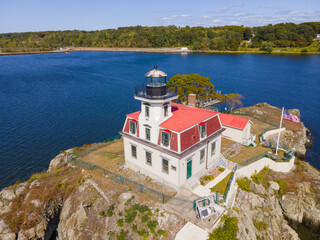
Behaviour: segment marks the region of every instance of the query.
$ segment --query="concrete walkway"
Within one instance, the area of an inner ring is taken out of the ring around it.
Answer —
[[[192,193],[202,197],[207,196],[212,194],[210,188],[214,187],[217,184],[227,176],[231,171],[229,169],[225,169],[224,171],[213,180],[204,186],[200,185],[193,190]]]
[[[175,238],[175,240],[204,240],[208,239],[208,232],[205,230],[197,226],[190,222],[188,222],[178,233]]]

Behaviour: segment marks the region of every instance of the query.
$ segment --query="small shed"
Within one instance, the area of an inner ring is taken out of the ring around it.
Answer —
[[[221,113],[220,116],[220,120],[222,125],[225,129],[226,130],[222,133],[222,137],[229,139],[233,141],[238,142],[244,145],[249,146],[250,144],[255,145],[254,141],[256,136],[253,134],[251,134],[251,127],[252,123],[249,119],[232,115],[228,114]]]

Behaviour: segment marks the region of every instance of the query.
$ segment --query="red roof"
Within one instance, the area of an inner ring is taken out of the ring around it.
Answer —
[[[127,117],[132,118],[138,120],[139,118],[140,112],[142,111],[136,111],[138,112],[131,113],[126,115]]]
[[[216,115],[218,112],[192,107],[189,107],[181,104],[173,103],[172,104],[172,110],[173,116],[171,117],[160,125],[160,127],[174,131],[179,132],[180,132],[193,126]]]
[[[220,116],[221,124],[223,125],[232,127],[240,129],[244,129],[247,124],[249,121],[249,119],[244,118],[227,114],[225,114],[221,113]]]

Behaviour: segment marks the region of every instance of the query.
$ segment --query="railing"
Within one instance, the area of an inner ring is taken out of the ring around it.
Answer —
[[[77,165],[85,169],[90,169],[88,170],[99,172],[105,175],[112,180],[128,186],[132,189],[138,191],[147,195],[157,200],[162,202],[163,204],[174,197],[174,196],[169,195],[165,194],[134,181],[130,179],[110,171],[94,164],[89,162],[85,162],[78,159],[72,156],[68,155],[67,158],[68,163],[72,163]],[[188,200],[192,203],[194,201]]]
[[[228,187],[226,193],[224,197],[224,202],[226,203],[229,192],[232,184],[234,180],[236,170],[238,169],[238,165],[239,164],[235,165],[234,170],[230,179],[229,178]]]
[[[186,210],[190,210],[195,207],[194,206],[194,200],[186,199],[166,194],[163,193],[148,187],[140,183],[134,181],[128,178],[108,170],[89,162],[85,162],[74,157],[70,155],[67,155],[67,159],[68,163],[72,163],[77,165],[85,169],[87,169],[101,173],[106,176],[110,179],[114,181],[119,183],[124,184],[131,188],[131,189],[147,195],[148,196],[160,202],[163,204],[167,203],[169,200],[173,201],[173,205],[181,205],[181,203],[183,203],[188,206]]]
[[[165,95],[159,94],[148,94],[145,86],[141,87],[136,87],[135,90],[135,95],[136,97],[140,97],[150,99],[164,99],[173,97],[177,96],[177,90],[174,91],[176,92],[168,92],[167,90]],[[164,86],[165,88],[165,85]]]

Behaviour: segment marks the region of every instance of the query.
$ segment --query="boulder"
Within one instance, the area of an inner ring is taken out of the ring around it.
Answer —
[[[64,151],[66,152],[61,153],[58,155],[53,159],[51,161],[49,165],[48,171],[51,172],[53,172],[56,167],[65,163],[67,163],[67,154],[71,154],[73,153],[73,149],[69,149],[69,150]]]
[[[272,190],[279,191],[280,188],[278,183],[277,183],[273,181],[269,181],[270,186],[269,186]]]
[[[13,189],[10,189],[6,188],[8,189],[3,189],[0,194],[0,198],[10,201],[12,201],[15,197],[16,199],[16,196]]]
[[[302,223],[303,217],[303,210],[301,209],[300,200],[299,196],[296,194],[291,192],[281,197],[280,204],[283,210],[284,215],[290,220],[294,222],[301,223]]]

